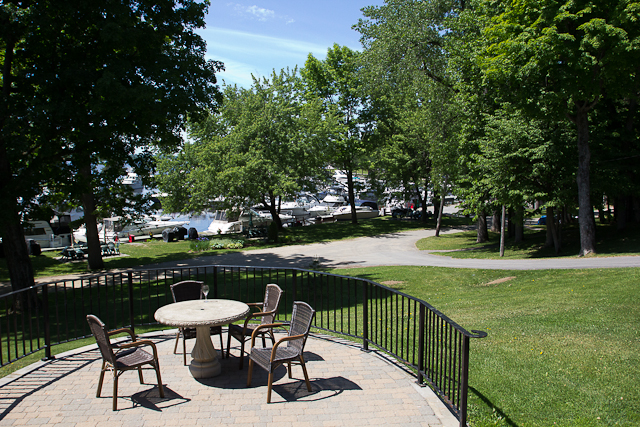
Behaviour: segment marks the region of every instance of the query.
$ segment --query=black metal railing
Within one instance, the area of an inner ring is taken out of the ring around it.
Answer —
[[[158,325],[153,316],[157,309],[172,302],[169,286],[178,281],[189,279],[203,280],[211,286],[210,297],[253,302],[262,301],[267,283],[276,283],[284,290],[277,321],[288,322],[294,300],[307,301],[317,311],[313,327],[362,342],[362,350],[368,350],[372,346],[391,355],[414,371],[418,384],[430,386],[459,420],[461,426],[466,425],[470,338],[483,338],[487,333],[480,331],[469,332],[424,301],[369,280],[301,269],[236,266],[207,266],[183,268],[129,271],[97,275],[39,285],[0,296],[0,365],[4,366],[43,349],[45,358],[51,358],[51,346],[91,336],[86,319],[87,314],[96,314],[112,329],[124,327],[134,328]]]

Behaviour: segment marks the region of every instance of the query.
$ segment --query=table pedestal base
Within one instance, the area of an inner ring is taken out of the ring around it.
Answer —
[[[196,340],[195,345],[191,354],[193,358],[189,367],[191,373],[194,378],[208,378],[216,376],[221,373],[221,366],[218,359],[217,351],[214,349],[210,335],[210,330],[209,326],[200,326],[196,328]]]

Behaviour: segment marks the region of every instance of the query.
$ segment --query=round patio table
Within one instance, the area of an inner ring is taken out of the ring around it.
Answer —
[[[157,321],[165,325],[185,328],[190,327],[196,329],[196,342],[191,354],[192,358],[189,368],[193,378],[208,378],[219,375],[222,370],[210,336],[210,327],[228,324],[245,317],[250,313],[249,305],[238,301],[221,299],[210,299],[208,300],[192,300],[169,304],[158,309],[154,316]]]

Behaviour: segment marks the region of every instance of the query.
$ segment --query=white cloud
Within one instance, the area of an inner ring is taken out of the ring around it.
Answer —
[[[227,7],[231,7],[235,12],[235,14],[246,18],[263,22],[274,20],[284,21],[288,24],[296,21],[286,15],[279,15],[273,10],[260,7],[256,5],[247,6],[239,3],[226,3]]]
[[[272,10],[261,8],[255,5],[251,6],[246,9],[247,12],[255,17],[260,21],[266,21],[271,18],[275,18],[275,12]]]
[[[327,46],[296,40],[268,36],[218,28],[211,27],[197,31],[207,41],[207,59],[222,61],[225,66],[225,71],[217,74],[219,81],[223,80],[229,84],[237,84],[244,87],[250,87],[252,83],[252,73],[256,78],[265,77],[270,77],[273,70],[277,72],[287,67],[292,69],[296,66],[303,67],[309,53],[320,59],[324,59],[327,51]]]

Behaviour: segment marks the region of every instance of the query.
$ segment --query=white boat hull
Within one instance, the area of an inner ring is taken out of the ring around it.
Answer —
[[[373,218],[379,216],[379,210],[375,210],[365,206],[366,207],[356,207],[356,215],[357,219],[362,219]],[[352,218],[351,210],[350,206],[345,206],[337,210],[332,214],[334,218],[338,221],[351,220]]]

